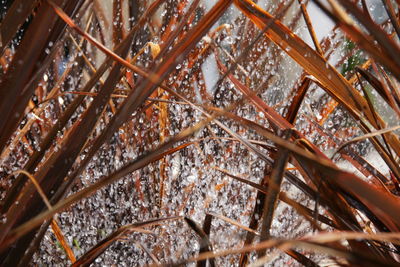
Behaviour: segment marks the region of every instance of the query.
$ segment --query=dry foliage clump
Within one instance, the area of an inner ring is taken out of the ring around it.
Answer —
[[[2,266],[53,265],[171,265],[196,264],[200,266],[291,265],[400,266],[400,143],[397,132],[400,113],[400,24],[399,1],[382,0],[376,7],[382,11],[378,18],[366,0],[282,1],[221,0],[217,1],[185,0],[124,1],[72,0],[16,0],[2,2],[0,32],[0,216],[0,261]],[[319,40],[314,29],[316,22],[335,25],[330,34]],[[323,21],[313,21],[309,13],[311,5],[318,8]]]

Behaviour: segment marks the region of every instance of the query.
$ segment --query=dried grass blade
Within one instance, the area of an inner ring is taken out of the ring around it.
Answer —
[[[182,31],[184,27],[188,22],[190,16],[193,14],[199,3],[199,0],[194,0],[196,1],[193,1],[185,14],[178,25],[172,24],[171,23],[171,28],[175,29],[168,35],[166,40],[162,44],[160,53],[158,54],[158,58],[163,58],[176,40],[181,33],[182,35]]]
[[[400,206],[397,197],[380,190],[374,186],[369,184],[352,174],[340,170],[329,160],[316,156],[285,140],[275,135],[274,135],[255,124],[247,125],[266,138],[274,142],[278,145],[286,148],[291,151],[296,158],[311,169],[317,168],[326,180],[338,186],[347,193],[354,197],[358,201],[364,205],[390,229],[393,231],[397,231],[400,226]]]
[[[137,243],[139,247],[145,251],[150,257],[154,262],[157,265],[161,265],[161,264],[158,259],[145,245],[141,243]]]
[[[370,84],[374,87],[374,88],[385,101],[390,105],[391,103],[387,94],[387,92],[383,87],[383,86],[379,80],[377,78],[367,71],[361,68],[359,68],[357,67],[356,69],[358,73],[360,73],[363,78]],[[396,101],[399,106],[400,102],[397,98]]]
[[[318,53],[322,56],[324,56],[324,54],[316,35],[316,34],[312,25],[311,18],[310,18],[308,13],[306,4],[304,3],[300,0],[298,0],[303,16],[307,26],[309,32],[315,47]]]
[[[45,61],[44,56],[45,47],[50,36],[60,36],[61,31],[56,32],[56,29],[52,26],[56,25],[56,17],[49,6],[45,5],[41,5],[30,26],[11,61],[10,65],[1,82],[0,89],[0,113],[2,117],[0,121],[0,151],[2,151],[6,143],[11,135],[17,127],[19,122],[24,114],[23,112],[27,105],[35,87],[33,85],[27,92],[25,87],[32,78],[32,74],[40,68],[39,66]],[[60,4],[65,2],[63,0],[59,0]],[[75,0],[70,2],[72,3],[80,0]]]
[[[0,245],[0,251],[2,251],[19,238],[41,224],[45,220],[52,217],[55,214],[67,208],[73,204],[90,195],[97,191],[99,189],[107,185],[132,172],[160,159],[165,156],[180,150],[195,143],[187,143],[171,149],[167,150],[174,143],[181,139],[175,138],[152,152],[125,166],[114,173],[89,186],[59,202],[53,205],[53,209],[45,211],[23,224],[14,229],[9,233],[4,241]],[[193,133],[193,128],[184,133],[190,134]]]
[[[157,0],[151,4],[141,17],[138,22],[134,25],[128,35],[118,46],[115,51],[117,54],[121,54],[125,46],[128,45],[130,39],[138,32],[139,28],[143,26],[146,22],[148,17],[153,15],[159,7],[165,0]],[[73,183],[78,175],[82,172],[86,165],[91,159],[94,155],[97,150],[92,148],[87,154],[85,158],[78,168],[70,175],[68,181],[56,194],[59,200],[66,192]],[[82,92],[88,92],[96,83],[107,69],[112,62],[111,57],[105,61],[85,86]],[[84,97],[83,95],[77,98],[74,102],[75,106],[71,107],[69,116],[62,116],[68,118],[69,118],[74,110],[78,107]],[[97,144],[99,148],[105,140],[99,140]],[[100,137],[96,138],[100,139]]]
[[[208,258],[215,258],[247,252],[262,250],[274,247],[280,247],[284,246],[285,249],[295,248],[296,247],[319,252],[336,257],[344,258],[356,263],[357,265],[368,266],[398,266],[397,263],[388,259],[377,258],[367,254],[358,254],[336,249],[324,244],[328,242],[317,243],[313,241],[318,239],[319,235],[325,235],[322,233],[309,237],[304,237],[304,239],[292,239],[288,240],[275,238],[253,245],[249,245],[242,248],[224,250],[211,253],[209,252],[196,256],[180,262],[179,264],[194,262]],[[394,238],[398,238],[398,233],[390,233],[368,234],[361,233],[353,236],[351,231],[347,236],[345,231],[342,236],[331,237],[330,242],[345,240],[354,240],[362,238],[369,240],[375,240],[398,243],[398,239],[394,242]]]
[[[366,239],[393,243],[399,245],[400,243],[400,232],[384,233],[380,232],[371,234],[371,233],[356,232],[350,231],[335,231],[333,232],[323,232],[316,235],[310,236],[306,236],[300,239],[320,243],[327,243],[347,239],[345,240],[358,239]]]
[[[269,30],[267,30],[266,35],[279,46],[300,65],[310,74],[314,76],[324,87],[330,95],[347,108],[356,119],[365,117],[374,127],[378,127],[375,122],[375,119],[365,100],[358,91],[354,89],[348,81],[333,67],[321,56],[280,22],[275,20],[272,16],[263,10],[254,3],[249,0],[235,0],[234,4],[260,28],[264,28],[267,23],[274,20]],[[390,135],[389,142],[400,154],[400,143],[397,137]]]
[[[131,92],[107,127],[94,143],[88,153],[91,157],[104,142],[108,140],[111,136],[130,116],[135,110],[143,104],[145,100],[157,87],[162,81],[175,67],[180,62],[175,59],[180,58],[182,61],[185,57],[205,33],[215,22],[229,6],[231,1],[219,1],[200,22],[198,26],[194,28],[188,33],[186,38],[180,43],[165,57],[166,59],[156,66],[154,72],[150,74],[132,65],[119,57],[115,58],[112,54],[108,54],[125,66],[145,77],[140,81],[138,86],[135,90]],[[53,6],[56,10],[59,7]],[[58,12],[63,13],[59,9]],[[83,165],[79,168],[83,169]]]
[[[212,253],[213,251],[212,245],[209,239],[207,234],[204,231],[196,222],[191,219],[187,217],[184,218],[185,221],[188,225],[200,238],[200,247],[204,254],[205,253]],[[213,259],[209,259],[212,266],[214,266],[214,262]],[[204,265],[205,261],[203,261],[198,263],[201,265],[199,266]]]
[[[46,162],[43,167],[39,170],[37,175],[38,181],[46,183],[46,186],[42,185],[48,191],[54,190],[53,186],[59,187],[62,183],[65,176],[67,174],[86,141],[96,122],[98,117],[106,104],[114,88],[115,84],[119,81],[121,65],[115,64],[108,77],[102,89],[78,122],[71,131],[67,138],[63,140],[62,146],[63,148],[53,154]],[[0,226],[0,240],[2,240],[7,233],[12,227],[19,217],[24,211],[21,206],[26,209],[31,205],[35,205],[32,201],[31,196],[33,189],[28,187],[24,192],[20,200],[20,206],[14,204],[9,210],[6,215],[8,219],[6,223]],[[127,42],[124,48],[124,53],[128,52],[130,42]],[[133,40],[131,36],[129,40]]]
[[[391,1],[387,0],[382,0],[384,4],[384,6],[389,16],[392,23],[393,27],[395,30],[397,34],[398,38],[400,38],[400,26],[397,16],[396,18],[396,13],[393,6]]]
[[[249,224],[249,228],[252,229],[258,229],[259,224],[260,222],[259,218],[259,214],[263,214],[265,198],[265,194],[261,191],[257,190],[256,200],[255,201],[254,206]],[[270,174],[270,170],[271,168],[269,164],[264,167],[264,173],[263,178],[260,182],[259,184],[263,186],[267,183],[268,178]],[[239,267],[242,267],[247,265],[248,263],[249,257],[248,253],[242,253],[240,256],[239,263]],[[251,232],[247,232],[246,235],[243,245],[248,245],[253,243],[255,236],[256,235]]]
[[[146,72],[142,71],[138,72],[147,78],[141,84],[127,99],[118,111],[102,134],[98,137],[88,153],[88,158],[91,158],[97,150],[115,131],[119,126],[129,118],[130,114],[140,106],[143,102],[157,87],[153,82],[159,83],[170,71],[174,69],[179,62],[174,59],[179,58],[183,59],[183,58],[200,39],[206,31],[210,28],[226,9],[230,5],[230,1],[219,1],[214,7],[199,23],[199,26],[194,28],[188,33],[188,37],[178,45],[179,47],[171,51],[168,55],[168,60],[163,61],[156,69],[155,74],[148,75]],[[192,128],[182,132],[175,138],[163,145],[163,149],[168,149],[175,142],[182,140],[208,123],[208,120]],[[59,14],[63,16],[66,21],[70,20],[57,6],[53,5],[53,8],[59,12]],[[131,65],[124,60],[120,61],[118,56],[117,61],[121,63],[135,71],[135,67],[132,69]],[[153,152],[148,155],[155,156],[163,152]],[[96,190],[98,184],[93,186],[90,190]],[[82,164],[78,170],[83,170],[84,166]],[[80,172],[78,171],[74,173],[74,177]],[[106,180],[99,184],[103,184],[107,184]],[[88,160],[85,161],[87,164]]]
[[[311,217],[314,213],[312,210],[296,202],[288,197],[284,192],[280,192],[279,197],[280,200],[291,206],[297,210],[298,212],[306,218],[310,218],[311,219]],[[250,181],[246,179],[231,174],[225,170],[216,167],[213,168],[223,173],[236,180],[246,184],[256,189],[266,195],[268,192],[268,188],[256,183]],[[324,216],[319,214],[317,217],[317,219],[326,224],[336,228],[337,227],[333,221],[328,218]],[[314,221],[310,220],[311,225]]]
[[[400,125],[396,125],[398,126],[391,127],[384,129],[372,132],[358,137],[353,138],[352,140],[348,141],[341,145],[337,149],[335,153],[335,154],[337,153],[345,147],[349,145],[350,144],[360,141],[377,136],[382,135],[382,134],[394,131],[400,128]]]
[[[202,229],[209,240],[209,238],[211,230],[212,221],[213,217],[209,214],[206,214],[203,224]],[[209,246],[203,246],[205,247],[200,247],[199,254],[206,252],[208,252],[210,248]],[[206,267],[206,265],[207,261],[205,260],[203,261],[199,261],[197,264],[198,267]],[[210,266],[212,267],[216,266],[215,265],[214,259],[210,259],[209,262]]]
[[[397,197],[385,191],[365,182],[352,174],[342,171],[338,172],[327,172],[331,174],[326,174],[326,178],[329,175],[333,183],[337,185],[348,194],[349,194],[355,199],[364,205],[380,220],[384,223],[387,228],[394,232],[400,231],[400,203]]]
[[[51,227],[53,231],[56,238],[59,242],[67,255],[72,264],[73,263],[76,261],[76,258],[73,251],[68,244],[56,220],[54,218],[51,222]]]
[[[288,249],[290,250],[284,250],[286,254],[287,254],[296,260],[301,264],[304,266],[311,267],[320,267],[320,265],[319,265],[304,255],[298,252],[293,249]],[[282,249],[281,247],[280,249]]]
[[[348,147],[347,146],[346,150],[341,153],[342,157],[343,157],[351,162],[357,162],[352,164],[356,167],[361,166],[368,171],[369,175],[366,175],[367,178],[370,175],[377,178],[384,186],[388,181],[388,180],[380,171],[375,168],[367,161],[352,149]],[[317,131],[323,136],[327,136],[325,137],[336,146],[339,146],[340,140],[337,138],[332,134],[328,132],[318,123],[316,121],[305,115],[304,117],[312,124],[316,127]],[[360,172],[365,173],[365,172],[359,168]],[[346,155],[344,152],[348,153],[350,156]]]
[[[302,82],[294,97],[286,115],[286,119],[289,123],[294,124],[297,115],[300,108],[302,102],[304,98],[311,83],[311,80],[306,77],[305,77]]]
[[[51,226],[54,233],[57,239],[60,243],[67,255],[71,262],[74,263],[76,260],[75,256],[72,250],[69,246],[55,218],[54,217],[51,221]],[[28,172],[24,170],[18,170],[20,171],[16,171],[11,175],[15,175],[22,174],[28,177],[29,179],[35,187],[43,201],[46,205],[48,209],[52,210],[52,207],[46,195],[34,176]]]
[[[359,21],[360,21],[371,34],[374,38],[380,45],[381,50],[389,55],[392,55],[392,62],[397,65],[397,69],[400,68],[400,58],[395,55],[400,55],[400,48],[396,42],[390,38],[390,36],[378,25],[362,10],[354,3],[350,1],[337,0],[343,7]],[[347,21],[351,21],[348,18]]]
[[[280,147],[277,154],[272,170],[270,178],[268,182],[268,192],[267,192],[264,204],[264,211],[262,215],[261,241],[267,240],[270,236],[270,228],[272,224],[273,218],[274,213],[278,198],[280,190],[281,185],[285,171],[287,163],[289,159],[289,152],[284,148]],[[290,129],[283,131],[283,139],[288,140],[291,138],[292,132]],[[265,250],[260,253],[261,256],[265,255]]]
[[[4,48],[6,48],[9,43],[17,32],[19,27],[24,23],[28,16],[32,13],[37,1],[35,0],[17,0],[13,1],[12,5],[7,12],[6,15],[2,21],[0,27],[0,36],[1,34],[0,41],[1,39],[0,46],[0,55],[3,54]]]
[[[125,225],[119,228],[111,234],[104,239],[98,243],[78,259],[72,266],[73,267],[84,266],[88,266],[93,263],[94,260],[98,257],[109,247],[117,241],[124,238],[128,235],[134,232],[139,232],[149,234],[153,234],[152,232],[147,230],[143,229],[145,227],[170,221],[175,220],[181,219],[181,217],[170,217],[166,218],[155,219],[145,222],[136,223],[128,225]]]
[[[400,66],[392,59],[393,57],[380,47],[378,50],[373,39],[369,36],[367,36],[361,32],[361,30],[355,26],[355,24],[352,19],[348,16],[346,12],[337,12],[333,14],[332,11],[328,10],[320,1],[316,1],[319,7],[334,21],[342,28],[344,32],[362,48],[370,54],[372,55],[375,60],[381,63],[390,69],[398,78],[400,74]],[[359,15],[367,18],[362,18],[368,20],[368,15],[364,15],[364,12],[357,10],[363,14]],[[335,1],[336,7],[340,8]],[[384,39],[388,37],[387,36],[382,38]]]
[[[123,38],[123,18],[121,10],[122,6],[122,1],[120,0],[114,0],[113,3],[112,13],[113,19],[112,17],[113,25],[113,40],[114,46],[116,46],[120,43]]]
[[[207,213],[209,214],[224,221],[228,222],[228,223],[236,226],[244,230],[252,233],[258,236],[262,235],[261,234],[255,230],[252,229],[241,224],[240,223],[225,216],[211,212]]]
[[[122,65],[128,68],[144,77],[148,77],[149,80],[153,83],[159,83],[159,76],[153,73],[149,74],[141,69],[130,63],[118,55],[114,52],[110,50],[98,41],[93,37],[87,33],[78,26],[75,23],[60,7],[51,0],[47,0],[47,1],[61,19],[70,27],[99,49],[108,56]],[[158,1],[153,3],[154,4],[162,1]],[[154,7],[154,5],[151,6]]]
[[[81,95],[74,99],[72,103],[68,106],[61,116],[54,125],[39,145],[40,149],[32,154],[25,166],[25,170],[32,171],[40,161],[44,155],[48,148],[49,148],[58,132],[62,130],[73,114],[82,102],[86,93],[91,90],[94,85],[101,79],[101,77],[111,64],[111,60],[106,60],[100,67],[97,71],[86,84],[81,91]],[[1,209],[3,213],[8,209],[11,204],[14,203],[15,196],[19,190],[21,182],[16,182],[3,201]],[[119,54],[123,45],[116,49]],[[124,45],[124,42],[120,43]]]

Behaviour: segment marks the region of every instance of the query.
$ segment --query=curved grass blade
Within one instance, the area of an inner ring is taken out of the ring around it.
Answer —
[[[237,227],[249,232],[250,232],[256,235],[256,236],[260,236],[261,234],[258,232],[252,229],[241,224],[236,221],[222,215],[211,212],[208,212],[208,214],[213,216],[214,217],[218,218],[224,221],[229,223],[230,224],[237,226]]]
[[[391,55],[389,54],[379,46],[379,50],[374,44],[374,40],[370,36],[366,36],[360,29],[356,27],[352,19],[336,4],[335,7],[336,9],[334,14],[333,11],[329,10],[319,1],[314,2],[334,21],[335,21],[344,32],[363,49],[373,56],[374,59],[387,67],[395,74],[399,77],[400,71],[400,67],[392,59]],[[368,15],[362,14],[360,15],[368,17]],[[340,9],[341,11],[337,10]]]
[[[391,127],[377,131],[372,132],[352,139],[351,140],[346,142],[338,147],[334,154],[338,153],[340,151],[345,147],[353,143],[367,139],[384,134],[385,133],[394,131],[400,128],[400,125],[396,125],[398,126]]]
[[[296,202],[288,197],[284,192],[280,192],[279,196],[279,200],[280,200],[293,207],[294,208],[302,215],[306,218],[310,218],[310,222],[312,225],[313,221],[311,219],[314,213],[315,212],[308,208],[303,205]],[[248,185],[256,189],[266,195],[268,191],[267,187],[265,187],[259,184],[249,181],[251,180],[244,179],[238,176],[233,175],[229,173],[224,170],[215,167],[214,170],[215,169],[221,172],[238,181]],[[317,217],[317,219],[326,224],[335,228],[337,228],[337,226],[332,220],[327,217],[323,215],[319,214]]]
[[[43,3],[39,8],[38,12],[31,23],[16,53],[13,57],[9,67],[1,82],[0,89],[0,113],[2,117],[0,121],[0,151],[3,151],[5,145],[8,140],[18,125],[23,115],[27,104],[32,96],[35,86],[31,86],[27,92],[25,87],[30,81],[34,73],[41,69],[41,63],[46,62],[47,55],[44,51],[48,41],[56,41],[62,33],[64,29],[57,26],[57,18],[49,6]],[[81,0],[68,1],[68,2],[67,6],[71,16],[75,12],[70,6],[80,6]],[[67,2],[64,0],[58,0],[58,4],[63,4]]]
[[[268,181],[268,192],[265,199],[264,206],[264,211],[262,215],[261,241],[269,239],[270,235],[270,229],[271,227],[280,189],[287,163],[289,159],[289,152],[284,148],[280,147],[273,165],[271,174]],[[291,138],[292,131],[289,129],[283,132],[283,139],[287,140]],[[259,256],[265,255],[265,251],[262,251]]]
[[[348,232],[340,232],[333,235],[327,234],[327,238],[323,232],[312,236],[308,236],[301,238],[288,240],[275,238],[253,245],[249,245],[242,248],[234,249],[229,249],[212,253],[208,252],[186,260],[179,262],[181,264],[199,261],[208,258],[214,258],[254,251],[263,250],[274,247],[282,247],[284,244],[286,249],[293,248],[298,248],[309,249],[313,251],[318,251],[336,257],[346,258],[347,259],[363,266],[372,266],[376,267],[381,266],[395,266],[399,265],[394,260],[378,258],[367,254],[358,254],[330,247],[327,243],[336,241],[347,240],[354,240],[358,239],[375,240],[390,242],[398,244],[399,233],[385,233],[371,234]]]
[[[46,191],[54,190],[53,187],[58,188],[63,181],[63,179],[70,169],[76,158],[80,152],[94,126],[100,114],[107,103],[109,98],[113,91],[116,84],[120,78],[120,73],[121,65],[115,64],[101,90],[90,106],[75,125],[71,132],[61,145],[63,148],[54,153],[46,162],[42,168],[38,171],[37,178],[39,182],[43,181],[42,186]],[[6,215],[8,219],[6,223],[0,226],[0,240],[2,240],[7,233],[20,218],[27,208],[37,205],[37,201],[32,201],[32,196],[35,190],[31,187],[27,187],[23,192],[18,204],[13,204]],[[127,42],[123,53],[127,53],[131,42]],[[129,40],[132,41],[132,35]]]
[[[391,65],[388,66],[391,70],[393,65],[397,66],[392,70],[396,75],[399,75],[398,71],[400,68],[400,58],[395,55],[400,55],[400,48],[396,42],[390,38],[390,36],[366,14],[363,10],[359,9],[357,5],[350,1],[338,0],[339,3],[351,14],[359,21],[361,22],[374,38],[378,42],[379,46],[379,50],[387,55],[392,55],[391,60]],[[346,22],[352,21],[342,17],[342,15],[336,16]],[[361,43],[358,45],[362,46],[365,44]],[[372,44],[372,47],[377,47]],[[378,58],[375,60],[379,60],[379,56]]]
[[[60,243],[71,262],[74,263],[76,260],[75,256],[72,250],[69,246],[60,228],[56,219],[57,218],[55,218],[51,220],[51,226],[55,236]],[[28,172],[23,170],[20,170],[15,172],[11,175],[22,174],[26,176],[27,176],[34,186],[38,192],[44,203],[46,204],[47,208],[51,209],[52,207],[46,195],[43,191],[40,185],[34,176]]]
[[[63,114],[59,121],[55,125],[50,133],[46,137],[43,143],[44,146],[49,146],[52,141],[54,136],[57,134],[58,130],[62,129],[73,113],[83,100],[84,96],[80,96],[74,100],[74,101],[67,109]],[[131,40],[140,26],[144,24],[148,15],[155,11],[162,1],[157,1],[152,3],[149,8],[144,14],[138,22],[132,29],[125,40],[120,44],[116,51],[119,55],[129,44],[129,40]],[[84,88],[83,91],[89,91],[96,83],[107,69],[110,64],[111,64],[111,60],[106,60],[106,61],[89,81]],[[37,157],[32,158],[33,161],[31,166],[34,166],[36,161],[41,158],[45,150],[43,149],[37,152]],[[71,183],[73,181],[67,181],[67,183]],[[64,162],[62,159],[60,163]],[[112,89],[112,87],[109,88]]]
[[[176,142],[181,141],[177,137],[150,153],[125,166],[116,172],[104,178],[88,187],[83,189],[80,191],[53,205],[51,209],[41,213],[27,222],[19,226],[11,231],[0,245],[0,251],[2,251],[19,238],[37,227],[45,220],[50,218],[55,214],[69,207],[69,206],[94,193],[99,189],[107,185],[108,185],[126,175],[166,156],[195,143],[187,143],[168,150],[168,148]],[[193,131],[192,128],[184,133],[190,135]],[[182,135],[178,136],[182,138]]]
[[[383,86],[379,80],[377,78],[367,71],[361,68],[359,68],[357,67],[356,69],[358,73],[360,73],[363,78],[370,83],[382,98],[390,105],[391,105],[391,102],[388,95],[387,96],[387,92],[383,87]],[[400,100],[396,98],[396,102],[398,106],[400,104]]]
[[[317,169],[325,180],[339,187],[340,189],[354,197],[356,201],[360,201],[366,207],[390,229],[393,231],[398,231],[400,224],[400,203],[396,197],[371,185],[352,174],[339,169],[329,160],[317,156],[303,150],[299,147],[269,132],[254,123],[247,125],[251,128],[266,138],[274,142],[278,145],[286,148],[291,151],[296,158],[311,169]],[[224,111],[221,111],[221,115],[223,115]]]
[[[228,7],[230,5],[230,1],[219,1],[213,8],[199,23],[199,25],[191,30],[187,35],[185,39],[180,43],[170,52],[166,55],[164,60],[155,67],[155,71],[149,74],[146,72],[132,65],[128,62],[115,55],[107,49],[98,44],[97,41],[93,40],[95,45],[104,50],[107,54],[120,63],[143,76],[142,80],[138,82],[138,87],[131,91],[129,95],[125,100],[120,108],[100,136],[96,140],[87,154],[88,160],[85,160],[85,164],[81,164],[78,171],[75,171],[73,179],[83,170],[89,159],[93,156],[103,143],[107,141],[111,136],[130,116],[137,108],[139,108],[158,86],[167,75],[173,71],[178,63],[177,58],[183,60],[190,51],[205,33],[209,29]],[[79,29],[58,7],[53,5],[54,8],[64,17],[65,21],[69,23],[77,30]],[[84,32],[80,30],[81,35],[82,34],[91,40]],[[169,89],[164,87],[163,87],[163,89]]]
[[[270,28],[267,30],[266,35],[279,46],[310,74],[314,76],[324,87],[327,92],[340,103],[357,119],[366,118],[374,127],[378,127],[375,121],[375,118],[366,101],[357,90],[356,91],[345,78],[320,55],[281,23],[277,21],[269,14],[254,3],[249,0],[235,0],[235,5],[260,28],[264,28],[264,26],[272,20],[274,20]],[[400,154],[400,143],[397,137],[392,134],[388,134],[390,145]],[[383,119],[377,118],[381,121]]]
[[[98,243],[78,259],[72,266],[73,267],[84,266],[88,266],[92,264],[94,260],[102,254],[106,249],[112,245],[117,241],[124,238],[128,235],[134,232],[140,232],[150,234],[154,234],[150,231],[142,229],[149,226],[156,225],[173,220],[181,219],[181,217],[169,217],[167,218],[163,218],[155,219],[144,222],[136,223],[122,226],[115,231],[104,239]]]
[[[200,251],[201,253],[205,253],[209,252],[212,253],[213,249],[207,233],[194,221],[191,219],[187,217],[184,218],[185,221],[189,226],[200,238]],[[205,266],[206,261],[199,261],[198,266]],[[215,266],[214,261],[214,259],[209,259],[210,264],[211,266]],[[211,220],[211,216],[205,219],[208,220],[210,224],[211,223],[210,218]],[[207,221],[204,222],[207,223]]]
[[[20,26],[24,23],[27,18],[33,11],[36,4],[37,4],[35,0],[16,0],[18,1],[13,1],[12,5],[7,12],[6,15],[2,21],[0,27],[0,55],[3,54],[4,50],[12,39],[16,34]]]
[[[294,97],[286,115],[286,119],[289,123],[294,124],[299,110],[302,102],[304,98],[311,83],[311,80],[306,77],[305,77],[302,82]]]

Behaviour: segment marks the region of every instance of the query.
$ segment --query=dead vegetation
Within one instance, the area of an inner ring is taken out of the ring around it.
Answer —
[[[318,41],[305,1],[279,1],[265,10],[251,0],[219,0],[210,8],[202,1],[135,1],[113,0],[110,22],[101,1],[75,0],[13,0],[1,20],[0,115],[1,191],[0,258],[3,266],[19,266],[48,264],[105,265],[114,263],[160,265],[195,263],[199,266],[231,265],[295,264],[293,260],[307,266],[318,266],[327,263],[348,266],[398,266],[400,238],[400,142],[396,133],[400,112],[399,1],[382,0],[388,18],[377,23],[365,1],[334,0],[330,1],[314,1],[336,26],[328,37]],[[306,34],[313,42],[305,42]]]

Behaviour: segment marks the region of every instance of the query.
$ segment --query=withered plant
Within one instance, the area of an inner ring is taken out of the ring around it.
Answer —
[[[1,181],[0,260],[2,266],[43,266],[56,264],[78,266],[139,265],[260,266],[264,265],[347,266],[400,266],[400,142],[398,136],[400,109],[400,28],[399,1],[382,0],[374,3],[381,12],[378,18],[367,0],[285,1],[221,0],[217,1],[183,0],[128,1],[70,0],[16,0],[3,2],[0,30],[0,177]],[[331,33],[319,39],[316,24],[334,25]],[[309,14],[311,4],[320,16],[319,22]]]

